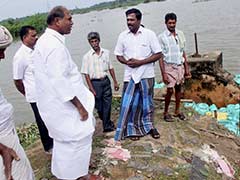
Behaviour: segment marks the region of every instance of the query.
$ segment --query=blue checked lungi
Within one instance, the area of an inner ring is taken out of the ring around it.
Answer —
[[[143,136],[149,133],[150,130],[154,128],[153,123],[153,115],[154,111],[153,98],[153,92],[154,78],[149,78],[147,79],[143,79],[136,85],[132,79],[128,82],[125,82],[123,92],[121,106],[120,114],[117,126],[116,133],[114,138],[116,141],[124,139],[130,136]]]

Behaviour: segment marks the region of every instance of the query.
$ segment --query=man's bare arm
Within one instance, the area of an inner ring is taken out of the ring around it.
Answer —
[[[92,84],[91,81],[90,76],[88,74],[84,74],[86,81],[88,85],[89,89],[93,94],[95,97],[96,95],[95,89],[94,89]]]
[[[109,69],[109,71],[114,83],[114,90],[117,91],[119,90],[119,85],[116,78],[114,69],[112,68],[113,69]]]
[[[22,80],[20,79],[18,80],[14,80],[14,83],[18,91],[25,96],[25,88]]]
[[[168,84],[169,82],[167,74],[165,70],[164,61],[164,60],[163,56],[162,56],[159,61],[159,64],[162,76],[162,79],[165,84]]]
[[[138,67],[142,65],[151,63],[155,62],[161,58],[162,57],[162,53],[160,52],[155,54],[154,54],[147,58],[142,60],[132,58],[128,60],[130,61],[127,62],[127,65],[133,68]]]
[[[76,96],[71,100],[70,100],[73,104],[78,110],[80,114],[82,117],[82,119],[83,121],[88,119],[88,113],[77,97]]]
[[[188,63],[187,58],[185,51],[183,53],[184,63],[183,63],[185,71],[185,75],[184,73],[186,79],[187,79],[191,78],[191,74]]]
[[[118,56],[118,54],[116,57],[119,62],[123,64],[127,64],[128,61],[122,56]]]

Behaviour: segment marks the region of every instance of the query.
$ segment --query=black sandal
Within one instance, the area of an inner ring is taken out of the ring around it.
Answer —
[[[170,114],[165,114],[164,116],[164,120],[167,122],[174,122],[174,120]]]
[[[153,129],[151,129],[149,133],[154,139],[159,139],[160,137],[160,135],[157,129],[155,128]]]
[[[179,118],[179,119],[184,121],[186,118],[184,114],[182,113],[178,113],[180,114],[176,114],[173,116],[178,118]]]

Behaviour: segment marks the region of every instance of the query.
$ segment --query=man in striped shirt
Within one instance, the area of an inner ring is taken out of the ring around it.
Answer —
[[[186,41],[184,35],[182,31],[176,29],[177,16],[173,13],[168,13],[165,17],[165,23],[167,28],[164,32],[159,35],[159,39],[162,50],[163,55],[159,62],[160,68],[162,73],[162,77],[164,82],[167,86],[167,93],[165,99],[164,120],[168,122],[174,121],[170,114],[169,115],[168,110],[172,94],[173,94],[173,87],[175,90],[175,96],[176,100],[175,111],[175,116],[181,120],[185,120],[185,116],[180,111],[180,106],[181,90],[184,78],[190,78],[191,76],[189,69],[185,52],[185,45]]]
[[[110,60],[109,55],[109,51],[100,47],[100,36],[98,32],[90,32],[88,35],[88,39],[91,49],[84,55],[82,63],[81,73],[84,74],[87,83],[90,90],[95,96],[95,106],[98,112],[99,117],[103,122],[103,132],[109,132],[114,131],[115,127],[113,122],[111,120],[111,113],[112,93],[111,84],[109,79],[107,75],[109,71],[114,83],[114,88],[117,92],[119,89],[119,85],[116,79],[114,69]]]

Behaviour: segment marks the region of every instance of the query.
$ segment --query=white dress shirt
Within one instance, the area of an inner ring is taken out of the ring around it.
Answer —
[[[76,65],[72,60],[69,52],[65,45],[65,37],[57,32],[57,31],[47,28],[44,34],[39,39],[36,44],[33,55],[35,72],[36,93],[37,103],[41,116],[49,131],[50,136],[59,141],[77,141],[93,133],[94,129],[93,115],[94,101],[94,97],[90,91],[85,86],[82,80],[81,74],[80,74]],[[81,121],[81,117],[76,107],[70,102],[76,95],[88,112],[89,118],[85,121]]]
[[[13,113],[13,108],[11,104],[7,102],[7,101],[4,97],[0,88],[0,138],[4,136],[9,135],[9,133],[11,133],[14,127],[13,118],[12,119]]]
[[[35,82],[33,74],[34,73],[33,62],[32,58],[31,58],[33,50],[25,45],[23,43],[16,53],[13,60],[13,79],[16,80],[22,80],[24,85],[26,101],[32,103],[36,102],[35,95],[36,94],[35,89]]]
[[[130,30],[126,30],[119,35],[116,47],[115,48],[114,54],[120,56],[122,56],[127,60],[131,59],[129,58],[134,58],[140,60],[144,60],[144,59],[149,57],[154,54],[161,52],[161,48],[158,41],[156,34],[152,31],[148,29],[144,28],[140,26],[136,34],[133,34]],[[137,83],[142,79],[147,78],[151,78],[155,77],[154,68],[154,63],[149,63],[136,68],[132,68],[126,65],[125,64],[124,81],[129,81],[132,77],[134,81],[136,83]]]
[[[109,57],[109,50],[101,48],[100,50],[100,54],[98,56],[96,53],[93,49],[90,50],[84,55],[82,63],[81,73],[84,74],[88,74],[90,77],[90,79],[98,79],[103,78],[108,74],[108,70],[113,68],[112,64]]]

